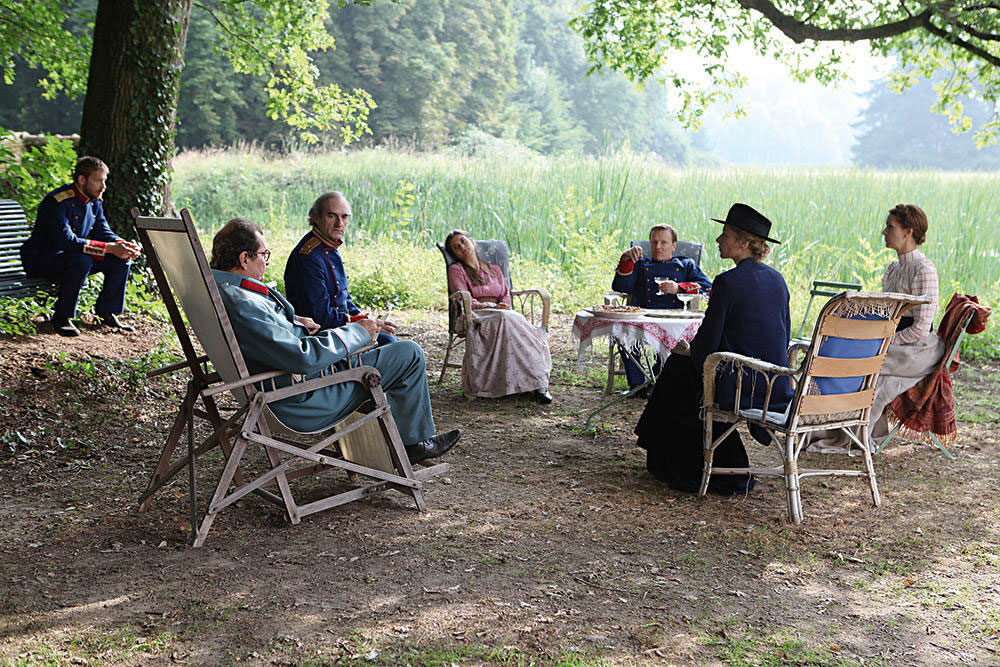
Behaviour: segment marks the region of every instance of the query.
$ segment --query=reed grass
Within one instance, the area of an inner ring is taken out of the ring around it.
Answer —
[[[631,239],[645,238],[651,224],[664,221],[677,227],[682,238],[706,243],[703,267],[710,276],[729,268],[719,259],[713,242],[721,227],[710,218],[723,218],[733,201],[749,203],[774,221],[774,233],[783,243],[775,246],[768,263],[783,272],[793,293],[793,319],[803,311],[809,283],[814,278],[856,281],[877,290],[882,272],[895,255],[883,247],[880,233],[887,210],[900,201],[924,207],[930,221],[929,237],[922,249],[938,267],[943,304],[954,290],[977,294],[990,304],[1000,295],[1000,241],[996,218],[1000,207],[1000,173],[887,172],[849,168],[763,168],[673,169],[644,157],[626,154],[600,158],[521,155],[468,158],[450,153],[416,154],[379,150],[272,156],[253,150],[184,153],[176,159],[172,190],[177,207],[189,207],[208,232],[237,215],[260,222],[286,246],[305,232],[307,208],[318,193],[330,189],[344,190],[353,204],[355,239],[364,237],[371,250],[365,256],[377,264],[379,238],[427,249],[453,228],[465,228],[478,238],[503,238],[513,250],[515,275],[555,280],[556,306],[566,311],[595,301],[610,284],[616,257]],[[408,303],[444,306],[444,287],[429,289],[418,281],[426,293]],[[430,260],[424,251],[418,264],[425,268]],[[432,279],[443,283],[443,270]]]

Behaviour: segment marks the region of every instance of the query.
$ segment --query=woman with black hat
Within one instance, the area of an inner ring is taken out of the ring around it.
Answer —
[[[703,469],[703,426],[699,414],[702,401],[702,368],[707,355],[721,351],[734,352],[782,366],[788,365],[787,350],[790,332],[789,293],[782,274],[762,262],[770,250],[768,243],[781,243],[770,237],[771,221],[748,205],[738,203],[732,206],[725,220],[712,219],[723,224],[723,231],[716,240],[721,258],[733,260],[735,267],[715,277],[706,314],[697,334],[688,347],[684,342],[676,347],[666,361],[647,405],[635,429],[639,446],[647,450],[647,471],[674,489],[697,493]],[[715,450],[714,465],[721,467],[747,467],[749,462],[739,434],[734,430]],[[721,475],[711,477],[708,490],[724,494],[745,493],[754,486],[751,476]],[[755,382],[752,372],[745,370],[740,408],[763,407],[767,382]],[[728,369],[717,379],[716,398],[722,408],[732,407],[736,395],[737,371]],[[774,383],[768,410],[782,411],[791,399],[792,389],[787,377]],[[717,423],[712,426],[715,433],[725,429],[729,425]]]

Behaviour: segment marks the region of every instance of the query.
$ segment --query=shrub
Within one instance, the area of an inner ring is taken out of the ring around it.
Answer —
[[[18,201],[27,213],[31,216],[46,193],[63,184],[70,181],[77,156],[71,140],[48,136],[45,143],[25,151],[18,157],[9,144],[16,140],[10,131],[0,128],[0,190],[0,196]]]

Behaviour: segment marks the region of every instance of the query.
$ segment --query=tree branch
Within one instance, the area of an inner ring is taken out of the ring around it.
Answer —
[[[197,7],[207,12],[216,23],[220,27],[224,30],[234,39],[241,42],[248,48],[259,56],[260,59],[267,64],[275,76],[280,76],[281,72],[274,61],[259,50],[253,42],[245,36],[237,33],[231,29],[229,25],[220,19],[213,10],[213,9],[200,2],[192,2],[193,6]]]
[[[961,22],[957,22],[956,25],[974,37],[987,41],[1000,41],[1000,35],[997,34],[984,32],[970,25]]]
[[[832,41],[853,42],[887,38],[906,33],[925,26],[933,12],[929,9],[903,20],[865,28],[823,28],[809,24],[782,12],[769,0],[737,0],[739,5],[745,9],[754,10],[760,13],[784,34],[795,42],[800,43],[808,40],[815,41]]]
[[[992,54],[984,49],[953,34],[933,24],[928,16],[924,22],[922,27],[928,32],[955,46],[967,51],[972,54],[986,61],[996,67],[1000,67],[1000,58]]]

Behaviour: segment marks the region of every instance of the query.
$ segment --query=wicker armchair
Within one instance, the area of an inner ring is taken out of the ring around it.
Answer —
[[[749,474],[778,476],[785,478],[788,521],[800,523],[802,519],[800,480],[806,477],[832,475],[867,477],[874,506],[881,503],[873,464],[869,425],[875,383],[882,368],[886,352],[903,310],[912,305],[927,302],[929,298],[904,294],[845,292],[830,299],[821,312],[802,364],[797,368],[785,368],[733,353],[721,352],[709,355],[704,365],[704,470],[699,496],[704,496],[711,474]],[[779,452],[781,463],[775,467],[717,468],[712,465],[714,448],[742,421],[758,437],[762,430]],[[798,457],[813,432],[837,428],[846,430],[853,444],[863,455],[864,469],[798,468]],[[727,367],[738,372],[735,401],[731,409],[720,409],[716,394],[716,375]],[[784,413],[768,410],[774,383],[780,377],[790,377],[796,391]],[[739,408],[744,385],[760,386],[766,381],[764,405],[755,409]],[[712,422],[727,422],[731,425],[713,440]]]
[[[510,254],[507,244],[502,240],[476,240],[476,246],[483,259],[492,264],[499,266],[505,278],[511,293],[513,307],[521,312],[530,323],[540,325],[543,329],[548,330],[551,307],[551,296],[547,290],[541,288],[535,289],[513,290],[510,274]],[[467,291],[458,291],[449,295],[449,336],[439,381],[442,382],[448,368],[460,368],[461,364],[450,361],[452,353],[465,342],[466,333],[471,329],[476,315],[472,307],[471,294]],[[447,268],[457,261],[441,241],[436,244],[442,254]]]

